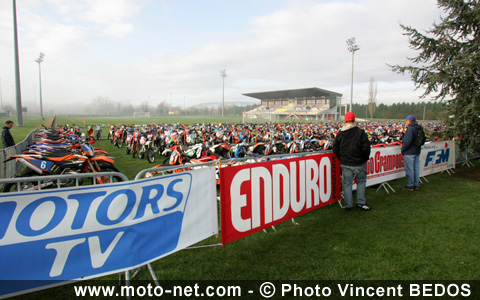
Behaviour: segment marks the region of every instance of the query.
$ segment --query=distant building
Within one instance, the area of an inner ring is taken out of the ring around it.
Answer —
[[[243,95],[261,100],[261,105],[253,110],[243,113],[244,120],[249,119],[262,118],[274,121],[284,119],[297,119],[320,120],[339,120],[342,94],[314,87],[301,89],[273,91],[268,92],[248,93]]]
[[[178,115],[182,112],[177,108],[175,108],[171,110],[167,113],[170,115]]]

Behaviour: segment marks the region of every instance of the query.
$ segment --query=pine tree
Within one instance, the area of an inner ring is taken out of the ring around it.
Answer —
[[[448,127],[446,133],[448,138],[456,138],[459,143],[461,150],[480,151],[480,0],[438,0],[438,7],[444,11],[445,15],[441,18],[439,23],[434,23],[431,29],[427,30],[423,33],[409,26],[401,25],[405,35],[409,37],[409,43],[411,48],[419,52],[418,56],[409,59],[412,65],[406,66],[395,65],[391,67],[393,71],[401,74],[409,73],[417,89],[426,88],[422,97],[431,96],[435,101],[444,102],[448,113],[444,120]]]

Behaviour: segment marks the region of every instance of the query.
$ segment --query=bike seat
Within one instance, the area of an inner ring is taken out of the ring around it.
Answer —
[[[42,154],[42,156],[47,157],[55,157],[55,158],[68,156],[69,155],[73,153],[69,151],[56,151],[54,152],[46,152]]]

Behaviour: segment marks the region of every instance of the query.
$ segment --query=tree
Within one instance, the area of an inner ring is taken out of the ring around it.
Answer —
[[[375,118],[376,106],[377,84],[375,81],[373,75],[371,78],[370,76],[369,91],[368,104],[368,108],[370,115],[371,118]]]
[[[448,138],[456,137],[461,150],[480,151],[480,63],[480,0],[438,0],[438,7],[445,11],[445,16],[441,18],[439,23],[433,23],[432,28],[423,33],[409,26],[401,25],[405,35],[409,37],[409,43],[411,48],[419,52],[417,56],[409,59],[412,65],[404,66],[395,65],[390,67],[395,72],[403,74],[409,73],[417,89],[424,88],[423,97],[431,96],[436,101],[448,103],[444,121],[447,126],[446,134]]]
[[[2,108],[5,112],[7,115],[8,116],[12,116],[15,111],[15,107],[12,105],[8,104],[4,104],[2,107]]]

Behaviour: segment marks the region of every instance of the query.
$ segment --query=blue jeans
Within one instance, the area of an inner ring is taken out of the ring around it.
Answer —
[[[407,179],[407,186],[410,187],[419,187],[420,185],[419,177],[420,167],[420,162],[419,155],[404,155],[404,159],[405,171]]]
[[[344,201],[345,207],[350,208],[353,206],[352,186],[355,178],[357,182],[357,205],[362,205],[366,204],[365,193],[366,188],[367,172],[366,174],[367,166],[365,162],[363,165],[357,166],[351,166],[341,165],[342,173],[342,182]]]

